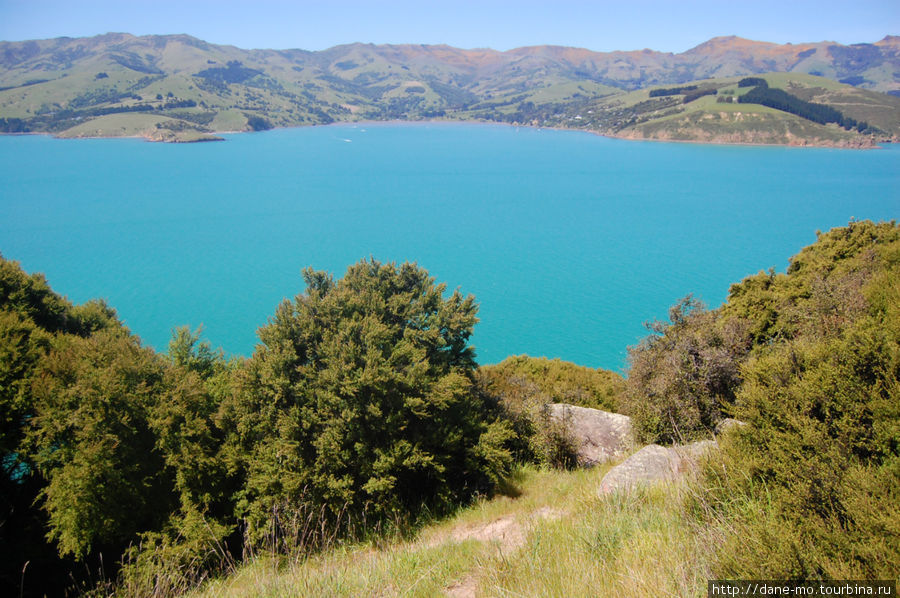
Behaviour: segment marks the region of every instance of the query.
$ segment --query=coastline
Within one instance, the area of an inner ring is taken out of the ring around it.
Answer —
[[[350,120],[319,124],[302,124],[274,127],[270,130],[331,126],[335,127],[357,125],[375,126],[384,125],[451,124],[465,124],[518,127],[540,130],[548,130],[586,133],[610,139],[644,142],[757,147],[777,147],[864,150],[881,149],[883,144],[900,142],[900,138],[873,140],[867,143],[850,144],[843,142],[801,139],[787,143],[770,143],[715,139],[670,139],[634,136],[627,133],[609,133],[594,129],[553,126],[542,126],[533,124],[471,119],[430,118],[413,120],[399,119],[377,120]],[[116,136],[108,135],[63,136],[59,134],[43,131],[6,133],[0,131],[0,136],[46,135],[56,139],[139,139],[153,143],[202,143],[228,140],[218,135],[266,132],[247,130],[207,131],[197,138],[186,139],[177,137],[166,138],[148,133]]]

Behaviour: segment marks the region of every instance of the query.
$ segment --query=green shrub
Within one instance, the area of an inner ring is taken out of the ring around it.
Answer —
[[[519,461],[531,461],[559,468],[570,468],[575,466],[576,452],[575,442],[563,423],[549,419],[548,404],[563,403],[618,412],[624,387],[624,380],[616,373],[600,369],[594,369],[555,359],[536,358],[523,355],[509,357],[499,364],[482,366],[477,370],[477,379],[482,389],[497,400],[516,433],[515,456]]]
[[[725,312],[751,313],[753,305],[769,305],[766,326],[756,328],[758,341],[742,370],[743,383],[737,392],[732,413],[747,424],[722,437],[722,461],[707,463],[698,502],[700,517],[719,529],[723,538],[716,555],[718,577],[784,579],[895,579],[900,573],[900,524],[895,516],[900,502],[900,229],[893,223],[862,222],[831,231],[793,258],[786,275],[772,276],[762,285],[759,276],[734,288]]]
[[[281,304],[268,325],[260,329],[261,344],[247,366],[243,396],[232,408],[248,475],[241,501],[253,540],[260,540],[280,504],[302,513],[314,513],[318,524],[341,527],[354,518],[368,517],[375,520],[413,515],[424,506],[439,509],[479,492],[489,492],[510,467],[511,457],[505,446],[513,434],[508,424],[497,420],[497,407],[476,389],[473,378],[475,353],[467,343],[477,319],[474,299],[455,292],[444,298],[445,285],[436,285],[424,270],[412,264],[382,264],[373,260],[355,263],[338,282],[324,272],[304,271],[307,292]]]
[[[478,370],[479,377],[510,408],[526,400],[523,388],[530,385],[545,396],[549,402],[564,403],[615,412],[619,410],[621,397],[624,387],[622,376],[607,370],[595,369],[556,359],[538,358],[521,355],[508,357],[499,364],[482,366]]]

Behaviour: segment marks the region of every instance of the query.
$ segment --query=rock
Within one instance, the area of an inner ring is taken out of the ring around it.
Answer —
[[[676,445],[668,450],[674,450],[679,457],[683,460],[697,461],[710,451],[718,446],[717,440],[701,440],[685,445]]]
[[[673,480],[678,476],[682,459],[676,451],[655,444],[646,446],[612,469],[605,475],[601,482],[599,492],[602,495],[618,490],[625,490],[635,487],[657,482]]]
[[[725,418],[716,425],[715,430],[716,435],[720,435],[732,429],[740,427],[747,425],[746,423],[736,419],[732,418]]]
[[[632,449],[634,443],[630,418],[624,415],[588,408],[558,403],[548,405],[548,412],[551,421],[564,424],[575,441],[577,449],[577,461],[580,466],[588,467],[620,457]]]
[[[601,480],[599,494],[604,495],[617,490],[626,490],[639,486],[676,480],[686,472],[695,470],[701,458],[717,446],[716,440],[705,440],[683,445],[679,445],[668,448],[657,445],[649,445],[642,448],[620,464],[612,468]]]

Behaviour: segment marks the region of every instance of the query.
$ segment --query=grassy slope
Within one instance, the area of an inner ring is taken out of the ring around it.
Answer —
[[[414,539],[345,546],[303,560],[284,563],[263,555],[236,570],[231,576],[211,582],[194,596],[204,597],[305,596],[550,596],[567,597],[592,596],[701,595],[706,588],[709,535],[693,525],[684,505],[688,490],[684,484],[665,486],[600,498],[595,492],[607,467],[569,472],[540,470],[529,467],[516,471],[513,483],[516,491],[463,509],[453,518],[424,527]]]
[[[181,120],[152,114],[140,113],[119,113],[99,117],[75,126],[64,131],[57,136],[64,138],[103,137],[127,137],[142,136],[159,140],[180,141],[197,141],[214,139],[214,136],[197,129]],[[181,127],[187,127],[183,130],[173,130]]]
[[[833,124],[821,125],[785,112],[758,105],[746,104],[718,103],[715,96],[705,96],[687,104],[646,116],[646,120],[620,130],[619,135],[631,138],[670,140],[801,145],[827,145],[868,146],[875,140],[854,131],[847,131]],[[770,73],[763,76],[771,87],[781,88],[805,100],[831,105],[850,117],[867,122],[894,136],[900,135],[900,99],[859,89],[816,76],[790,73]],[[727,90],[741,96],[746,90],[737,87],[738,77],[694,82],[693,85],[715,87],[720,95]],[[631,105],[649,98],[649,90],[642,90],[622,99]]]

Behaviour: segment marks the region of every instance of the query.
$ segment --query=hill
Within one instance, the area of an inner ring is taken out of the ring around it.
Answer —
[[[628,93],[665,85],[686,86],[699,79],[721,80],[776,71],[824,78],[804,86],[829,90],[836,79],[866,95],[841,95],[851,104],[862,102],[887,107],[880,131],[891,137],[900,129],[899,105],[878,92],[900,93],[900,37],[889,36],[874,44],[837,45],[829,42],[779,45],[732,37],[716,38],[678,55],[649,50],[601,53],[579,48],[535,46],[501,52],[488,49],[465,50],[446,46],[348,44],[317,52],[298,50],[250,50],[211,44],[186,35],[142,36],[114,33],[88,38],[0,42],[0,130],[7,132],[49,132],[65,136],[108,136],[139,135],[158,140],[208,140],[210,133],[357,120],[410,119],[473,119],[588,128],[583,108],[605,115],[592,130],[631,137],[720,139],[691,120],[664,134],[646,127],[610,129],[604,122],[663,110],[662,103],[640,104],[648,97]],[[791,135],[814,142],[845,142],[845,138],[794,126]],[[815,101],[838,101],[821,92]],[[781,143],[770,135],[765,142]],[[708,105],[708,98],[692,107]]]
[[[809,145],[849,147],[870,147],[881,141],[897,140],[900,130],[900,98],[843,84],[821,77],[788,73],[766,73],[753,78],[731,77],[693,81],[674,87],[657,87],[556,107],[555,111],[537,110],[531,121],[536,124],[592,130],[608,135],[632,139],[790,145]],[[803,110],[792,112],[785,106],[780,107],[758,103],[747,93],[755,86],[741,85],[744,80],[760,81],[767,90],[778,90],[789,96],[799,105],[812,104],[811,111],[825,107],[834,111],[832,120],[820,119]]]

